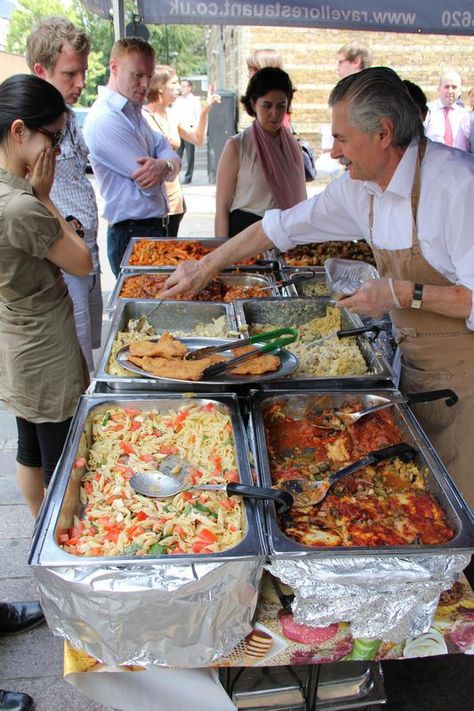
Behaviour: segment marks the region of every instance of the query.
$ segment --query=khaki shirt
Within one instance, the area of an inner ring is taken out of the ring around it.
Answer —
[[[21,177],[13,175],[0,168],[0,401],[17,415],[32,422],[61,422],[72,415],[80,395],[87,385],[87,371],[77,337],[72,304],[59,268],[47,259],[47,252],[60,237],[61,229],[59,222],[33,194],[31,185]]]

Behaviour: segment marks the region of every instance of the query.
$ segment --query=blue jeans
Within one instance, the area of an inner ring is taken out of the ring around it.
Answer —
[[[168,216],[164,217],[152,218],[141,220],[127,220],[113,224],[108,226],[107,235],[107,253],[112,272],[117,277],[120,271],[120,265],[126,250],[129,242],[132,237],[158,237],[167,236],[167,230]]]

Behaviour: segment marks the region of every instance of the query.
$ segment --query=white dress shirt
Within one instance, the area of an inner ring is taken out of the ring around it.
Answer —
[[[454,147],[465,151],[469,151],[469,145],[470,123],[469,113],[466,109],[455,103],[451,108],[449,112],[449,119],[452,127]],[[444,143],[445,125],[445,114],[444,107],[440,99],[428,103],[428,113],[424,123],[426,136],[434,141]]]
[[[300,244],[333,240],[365,239],[379,248],[393,250],[411,247],[412,241],[412,220],[411,193],[414,180],[418,143],[415,139],[406,150],[386,190],[382,191],[375,183],[352,179],[348,172],[335,180],[320,194],[285,211],[271,210],[265,214],[262,224],[264,232],[277,248],[284,252]],[[454,284],[462,285],[474,292],[474,240],[472,234],[474,222],[474,155],[428,141],[426,152],[421,169],[421,191],[417,215],[418,237],[423,256],[436,270]],[[372,241],[369,232],[369,193],[375,194]],[[468,328],[474,331],[474,303],[466,323]]]
[[[173,112],[177,118],[179,124],[183,125],[183,127],[188,129],[197,125],[201,111],[201,103],[199,98],[191,93],[186,96],[178,96],[172,108]]]

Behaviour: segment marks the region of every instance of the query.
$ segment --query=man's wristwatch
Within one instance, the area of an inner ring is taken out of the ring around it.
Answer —
[[[421,309],[422,305],[423,293],[423,285],[415,282],[410,308]]]
[[[172,163],[168,160],[166,160],[167,175],[171,174],[173,172],[174,168]]]

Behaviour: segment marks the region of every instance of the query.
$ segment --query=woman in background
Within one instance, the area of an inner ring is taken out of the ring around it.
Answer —
[[[148,103],[143,110],[143,114],[152,130],[158,131],[166,137],[174,150],[178,149],[182,139],[197,146],[202,146],[206,136],[209,113],[213,105],[222,101],[217,94],[209,94],[206,102],[202,108],[197,125],[191,129],[187,129],[179,123],[170,108],[176,100],[179,94],[179,86],[176,71],[169,65],[160,65],[155,68],[155,73],[147,95]],[[180,223],[185,213],[185,204],[179,174],[174,180],[165,182],[169,206],[169,213],[168,236],[177,237]]]
[[[254,74],[262,68],[269,67],[283,69],[283,61],[281,55],[276,50],[270,49],[260,49],[258,50],[253,50],[247,58],[248,78],[251,79]]]
[[[77,337],[72,304],[60,270],[85,277],[93,267],[89,250],[72,225],[64,220],[51,201],[49,195],[54,178],[55,160],[65,121],[66,106],[60,93],[49,83],[35,76],[17,74],[0,84],[0,338],[2,345],[0,353],[0,401],[16,415],[18,433],[17,474],[20,488],[33,515],[37,516],[47,486],[60,456],[77,402],[88,383],[88,371]]]
[[[303,158],[300,147],[290,131],[284,127],[285,116],[290,108],[295,89],[287,73],[278,68],[267,67],[254,74],[249,82],[246,93],[241,100],[248,114],[254,118],[252,125],[228,140],[225,145],[217,168],[215,237],[231,237],[262,218],[266,210],[273,208],[287,209],[306,198]]]

